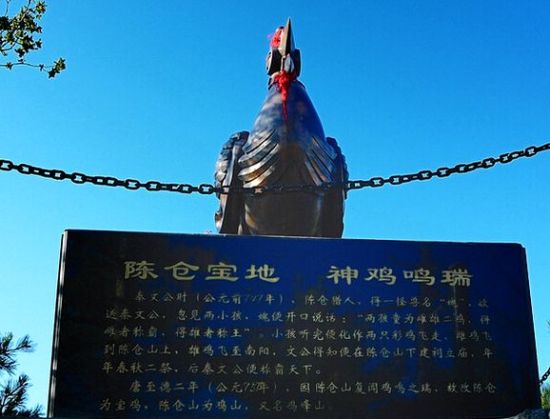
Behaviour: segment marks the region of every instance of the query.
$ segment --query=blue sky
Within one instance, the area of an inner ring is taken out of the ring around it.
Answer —
[[[542,1],[384,2],[279,1],[273,2],[156,1],[81,1],[51,2],[44,18],[43,50],[31,59],[49,62],[61,55],[67,60],[67,70],[53,80],[28,68],[0,71],[0,158],[69,171],[195,184],[211,182],[214,164],[222,143],[234,132],[250,128],[266,93],[265,57],[269,34],[290,15],[303,62],[302,77],[328,134],[337,138],[347,159],[352,180],[468,162],[549,141],[550,87],[550,3]],[[21,357],[23,369],[32,378],[31,402],[46,405],[60,238],[67,228],[190,233],[214,231],[213,215],[218,205],[214,196],[137,192],[54,181],[2,172],[0,176],[0,320],[0,330],[30,335],[38,345],[35,353]],[[351,192],[347,201],[344,237],[352,238],[521,243],[527,251],[540,372],[550,366],[550,300],[548,239],[550,235],[550,156],[550,152],[488,170],[401,186]]]

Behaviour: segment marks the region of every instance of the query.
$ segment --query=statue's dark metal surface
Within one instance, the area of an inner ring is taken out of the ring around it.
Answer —
[[[295,48],[289,19],[285,27],[278,28],[271,42],[271,47],[267,59],[267,70],[269,77],[269,91],[250,133],[245,131],[234,134],[223,147],[217,162],[215,176],[217,186],[246,187],[268,187],[276,185],[320,185],[327,182],[346,182],[348,177],[345,160],[335,139],[326,137],[320,120],[303,84],[297,80],[301,68],[300,51]],[[342,237],[345,193],[343,189],[334,188],[316,192],[301,191],[255,195],[234,193],[220,196],[220,208],[215,216],[217,229],[222,233],[252,235],[272,235],[330,237]]]

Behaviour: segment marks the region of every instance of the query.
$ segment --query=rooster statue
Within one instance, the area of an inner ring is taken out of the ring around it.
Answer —
[[[290,191],[274,192],[267,191],[260,194],[247,194],[230,188],[267,188],[303,185],[318,186],[328,183],[341,183],[349,180],[345,160],[335,139],[325,136],[321,122],[303,84],[297,80],[301,67],[300,51],[294,47],[290,18],[285,27],[279,27],[271,39],[266,65],[269,78],[268,93],[254,124],[251,132],[244,131],[233,134],[223,147],[216,165],[215,178],[216,186],[230,189],[228,194],[219,194],[220,208],[215,215],[216,227],[220,233],[251,235],[272,235],[338,238],[342,236],[345,192],[341,186],[327,189],[306,189],[294,188]]]

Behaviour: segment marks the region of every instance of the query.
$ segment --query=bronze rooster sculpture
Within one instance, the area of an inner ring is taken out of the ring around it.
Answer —
[[[234,188],[265,188],[303,185],[320,186],[329,183],[338,183],[340,187],[311,190],[297,188],[290,191],[249,194],[234,190],[219,195],[220,207],[215,216],[216,226],[220,233],[251,235],[273,235],[319,237],[342,237],[345,192],[341,184],[349,179],[345,159],[335,139],[325,136],[321,122],[303,84],[297,79],[301,69],[300,51],[294,47],[290,18],[285,27],[279,27],[272,37],[266,63],[269,80],[268,94],[255,121],[251,132],[243,131],[233,134],[223,147],[216,165],[215,178],[216,186]]]

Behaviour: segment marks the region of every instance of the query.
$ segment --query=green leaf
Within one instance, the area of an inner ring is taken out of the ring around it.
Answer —
[[[0,30],[9,30],[10,28],[10,21],[8,17],[6,16],[0,16]]]

